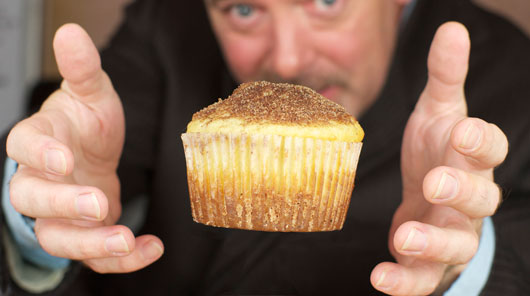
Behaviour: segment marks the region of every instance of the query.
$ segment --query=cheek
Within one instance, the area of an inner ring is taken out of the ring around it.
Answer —
[[[337,27],[332,31],[321,31],[317,36],[318,40],[314,43],[321,55],[327,56],[332,63],[351,74],[353,72],[357,72],[372,62],[373,56],[378,54],[378,41],[378,32],[371,19],[367,18],[361,14],[354,14],[351,19]]]
[[[326,57],[327,60],[336,66],[343,69],[345,71],[350,72],[349,70],[356,67],[360,58],[362,51],[358,38],[353,38],[353,33],[338,33],[325,33],[318,36],[313,44],[315,44],[315,49],[317,56],[321,56]]]
[[[362,88],[371,87],[372,83],[379,80],[384,71],[384,65],[388,58],[385,51],[381,50],[386,46],[385,39],[380,30],[377,29],[379,25],[373,20],[362,15],[355,15],[350,22],[344,24],[339,28],[332,32],[328,31],[322,32],[315,36],[314,44],[319,56],[323,56],[332,66],[345,76],[344,78],[355,88],[359,91],[366,92]]]
[[[241,82],[256,80],[259,75],[262,71],[264,58],[267,51],[267,42],[262,38],[255,38],[236,36],[226,36],[221,41],[221,46],[223,50],[226,61],[233,74],[238,81]]]
[[[342,20],[331,28],[318,32],[313,43],[321,55],[325,56],[337,67],[350,74],[361,75],[355,73],[366,71],[370,71],[370,67],[377,67],[377,60],[382,57],[380,51],[381,47],[386,45],[383,37],[385,24],[382,18],[384,10],[378,3],[382,1],[362,1],[352,7],[348,18]],[[361,76],[356,79],[362,79]]]

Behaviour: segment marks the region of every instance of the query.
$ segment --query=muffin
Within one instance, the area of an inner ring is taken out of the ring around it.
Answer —
[[[339,230],[343,226],[354,184],[354,179],[364,132],[355,118],[348,114],[343,107],[325,98],[309,88],[283,83],[262,82],[243,83],[230,96],[195,113],[182,138],[185,152],[190,199],[193,219],[197,222],[213,226],[263,231],[306,232]]]

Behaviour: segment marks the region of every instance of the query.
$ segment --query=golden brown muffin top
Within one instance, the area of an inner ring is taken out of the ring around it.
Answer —
[[[356,119],[352,116],[341,106],[327,99],[318,93],[307,87],[285,83],[274,83],[263,81],[242,83],[227,99],[219,101],[201,110],[193,115],[193,120],[210,121],[237,118],[249,123],[272,123],[288,125],[292,124],[303,125],[328,124],[331,120],[337,123],[348,124],[356,123]]]

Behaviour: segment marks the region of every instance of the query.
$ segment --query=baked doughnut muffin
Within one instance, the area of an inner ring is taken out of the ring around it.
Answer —
[[[282,83],[254,82],[241,84],[228,99],[221,100],[194,114],[186,132],[182,136],[185,152],[190,197],[193,219],[197,222],[214,226],[254,230],[292,232],[327,231],[342,229],[353,188],[356,169],[364,133],[357,120],[346,112],[344,108],[306,87]]]

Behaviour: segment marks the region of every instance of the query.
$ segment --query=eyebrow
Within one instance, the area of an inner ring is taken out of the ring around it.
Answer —
[[[228,0],[205,0],[206,4],[213,5],[215,6],[223,2]]]
[[[224,2],[232,1],[230,0],[204,0],[204,2],[208,5],[216,6]],[[247,2],[255,2],[252,0],[246,0],[248,1],[244,1]]]

